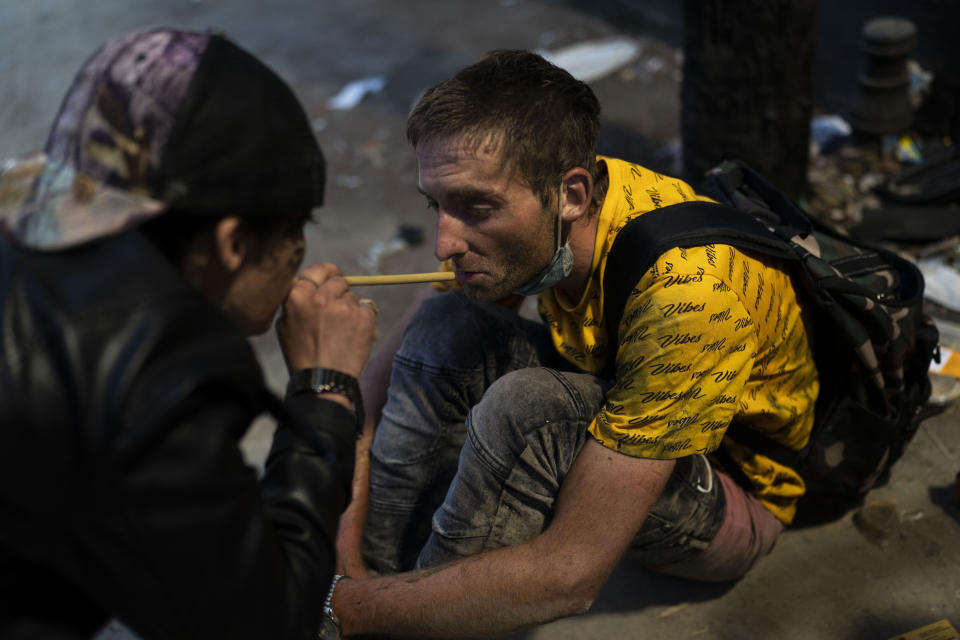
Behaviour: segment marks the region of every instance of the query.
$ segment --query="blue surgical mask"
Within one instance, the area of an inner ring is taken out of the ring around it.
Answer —
[[[568,242],[557,249],[551,262],[536,276],[521,287],[513,291],[514,294],[525,296],[537,294],[565,279],[572,271],[574,261],[572,251]]]
[[[556,235],[557,249],[550,263],[531,280],[513,291],[514,294],[525,296],[537,294],[565,279],[572,271],[574,262],[573,253],[569,244],[569,239],[561,245],[562,225],[561,213],[563,199],[560,195],[558,205]]]

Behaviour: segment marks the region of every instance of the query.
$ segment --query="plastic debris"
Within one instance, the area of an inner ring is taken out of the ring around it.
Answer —
[[[909,77],[909,96],[912,106],[916,109],[920,107],[924,100],[931,90],[934,77],[933,73],[922,68],[917,61],[912,59],[907,61],[906,66]]]
[[[665,65],[663,59],[658,56],[654,56],[647,59],[644,63],[644,70],[651,74],[655,74],[663,69]]]
[[[373,275],[380,273],[380,262],[385,258],[400,253],[409,247],[408,243],[400,237],[394,237],[388,240],[375,243],[359,261],[362,268],[369,274]]]
[[[901,517],[901,522],[915,522],[920,520],[925,517],[925,513],[922,509],[918,509],[908,512],[904,513]]]
[[[940,375],[950,376],[960,379],[960,352],[940,345],[940,363],[932,362],[930,366],[930,372]]]
[[[816,153],[830,153],[843,145],[852,133],[852,126],[839,115],[819,115],[811,119],[810,128],[811,141],[815,146]]]
[[[922,145],[924,160],[921,164],[899,169],[882,190],[883,197],[897,203],[929,205],[948,205],[952,203],[960,203],[960,148],[947,144],[941,144],[936,141],[928,141]]]
[[[934,406],[947,406],[960,398],[960,375],[956,375],[960,368],[960,324],[955,323],[934,315],[933,320],[940,334],[940,363],[932,362],[930,367],[931,395],[928,403]],[[947,456],[945,447],[941,447]]]
[[[924,277],[925,282],[924,297],[933,301],[953,311],[960,312],[960,273],[939,256],[920,260],[918,265]]]
[[[896,151],[896,157],[899,161],[914,164],[919,164],[923,162],[923,156],[916,142],[910,136],[901,136],[898,141]]]
[[[371,275],[379,274],[382,260],[390,256],[398,254],[407,249],[422,244],[423,240],[423,231],[421,227],[402,223],[398,229],[397,234],[388,240],[376,242],[359,261],[361,268]]]
[[[538,51],[545,59],[566,70],[578,80],[589,82],[603,77],[617,70],[634,60],[640,54],[640,44],[635,40],[623,37],[586,41],[551,51]]]
[[[363,100],[367,95],[380,92],[385,87],[386,83],[385,79],[381,76],[375,76],[350,82],[341,89],[341,91],[327,102],[327,107],[332,110],[349,110],[353,108]]]
[[[887,157],[891,158],[900,163],[915,164],[919,164],[923,162],[923,156],[918,145],[909,136],[891,135],[883,136],[882,142],[883,154]]]

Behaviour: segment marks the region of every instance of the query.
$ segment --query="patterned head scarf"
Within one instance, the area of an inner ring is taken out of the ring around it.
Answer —
[[[55,251],[129,229],[170,209],[198,214],[256,216],[308,211],[322,203],[325,169],[323,158],[302,108],[287,85],[261,62],[220,35],[156,28],[127,33],[104,44],[81,68],[63,102],[42,153],[0,165],[0,230],[27,247]]]

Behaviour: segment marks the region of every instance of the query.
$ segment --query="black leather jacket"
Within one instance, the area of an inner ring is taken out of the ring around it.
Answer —
[[[42,253],[24,251],[0,240],[0,638],[87,638],[114,615],[145,638],[314,638],[334,566],[334,542],[338,518],[349,498],[355,441],[355,418],[340,405],[305,394],[282,403],[267,391],[251,348],[225,317],[185,282],[139,233],[131,232],[66,252]],[[243,461],[237,445],[255,416],[267,410],[278,416],[278,427],[262,481]]]

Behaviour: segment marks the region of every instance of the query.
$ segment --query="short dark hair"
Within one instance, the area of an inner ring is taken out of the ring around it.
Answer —
[[[500,157],[505,166],[528,182],[545,206],[552,200],[551,195],[561,176],[573,167],[584,167],[596,182],[598,175],[596,159],[600,104],[590,87],[538,55],[523,50],[495,50],[450,78],[428,90],[412,109],[407,121],[407,139],[415,148],[422,142],[450,137],[464,137],[469,143],[477,146],[491,139],[499,144]]]

